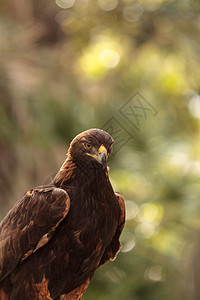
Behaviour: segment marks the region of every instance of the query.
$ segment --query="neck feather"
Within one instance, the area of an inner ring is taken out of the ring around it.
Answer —
[[[95,166],[82,164],[79,162],[75,162],[71,156],[68,156],[53,180],[53,183],[57,186],[61,187],[67,186],[65,187],[70,186],[74,184],[78,181],[79,182],[83,180],[85,182],[87,181],[88,183],[93,181],[95,178],[99,177],[100,173],[104,176],[107,176],[107,169],[95,168]]]

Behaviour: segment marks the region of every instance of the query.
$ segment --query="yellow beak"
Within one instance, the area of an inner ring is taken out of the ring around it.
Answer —
[[[88,153],[86,154],[94,158],[100,163],[102,164],[104,168],[106,167],[107,159],[107,150],[104,145],[101,145],[98,150],[98,153],[96,154],[97,153],[93,154]]]

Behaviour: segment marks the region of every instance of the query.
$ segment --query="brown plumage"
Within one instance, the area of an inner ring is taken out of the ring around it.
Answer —
[[[71,142],[67,158],[51,184],[32,189],[25,194],[8,213],[0,225],[0,300],[65,299],[80,299],[86,290],[95,271],[98,267],[106,262],[115,258],[120,248],[119,238],[124,226],[125,218],[124,200],[114,192],[109,180],[106,162],[112,148],[113,140],[109,134],[99,129],[90,129],[80,134]]]

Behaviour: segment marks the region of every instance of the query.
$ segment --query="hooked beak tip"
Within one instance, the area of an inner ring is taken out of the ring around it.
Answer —
[[[104,150],[100,152],[97,158],[98,162],[102,164],[102,165],[104,169],[107,165],[107,152]]]
[[[106,153],[103,153],[101,158],[101,162],[103,166],[103,168],[105,168],[107,164],[107,157]]]

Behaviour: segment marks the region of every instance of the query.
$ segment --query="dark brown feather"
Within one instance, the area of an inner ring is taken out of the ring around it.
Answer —
[[[50,187],[44,187],[31,190],[27,192],[24,196],[13,208],[4,219],[0,226],[0,280],[7,276],[16,266],[19,263],[36,251],[42,246],[46,244],[50,239],[59,223],[64,219],[68,212],[70,207],[70,200],[67,192],[54,186]]]

